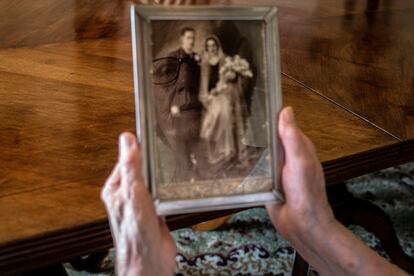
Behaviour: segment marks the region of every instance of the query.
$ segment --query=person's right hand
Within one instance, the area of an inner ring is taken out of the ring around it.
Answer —
[[[276,227],[280,233],[294,245],[296,241],[302,241],[313,227],[328,224],[335,220],[327,199],[324,178],[322,167],[317,157],[315,147],[308,137],[300,130],[296,124],[292,107],[287,107],[281,111],[279,117],[278,130],[281,141],[283,145],[285,156],[285,163],[282,169],[281,183],[285,198],[285,202],[281,204],[270,204],[266,206],[272,222]]]
[[[282,110],[279,117],[278,131],[285,153],[285,163],[282,169],[281,183],[285,198],[285,202],[278,204],[270,204],[266,206],[271,220],[277,229],[304,258],[322,275],[407,275],[407,274],[381,257],[367,246],[347,228],[342,225],[335,219],[327,199],[324,176],[321,164],[317,157],[315,148],[311,141],[301,131],[297,126],[294,117],[292,108],[288,107]]]

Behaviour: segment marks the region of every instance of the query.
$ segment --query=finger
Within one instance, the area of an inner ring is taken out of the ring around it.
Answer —
[[[167,240],[173,248],[174,252],[176,250],[175,243],[168,227],[165,221],[165,220],[162,219],[162,217],[159,217],[159,224],[162,236],[167,239]]]
[[[173,267],[176,265],[176,261],[174,257],[175,256],[177,251],[176,244],[170,232],[168,227],[164,221],[160,218],[159,220],[160,226],[160,230],[162,242],[162,247],[164,252],[170,252],[171,256],[171,258],[164,258],[163,260],[164,264],[168,267]]]
[[[120,181],[120,168],[119,163],[116,163],[111,173],[105,182],[101,192],[101,197],[102,201],[107,202],[108,202],[109,197],[113,196],[118,189],[119,189]]]
[[[319,159],[317,155],[317,151],[315,146],[313,142],[312,142],[310,138],[303,134],[306,145],[307,144],[306,148],[308,151],[310,156],[311,156],[315,159],[316,159],[318,163],[320,163]]]
[[[158,220],[160,228],[162,233],[170,233],[169,229],[167,225],[164,217],[158,217]]]
[[[141,169],[140,158],[140,154],[135,136],[129,133],[124,133],[120,135],[119,142],[119,159],[121,175],[121,183],[122,189],[126,189],[129,186],[134,185],[138,185],[143,184]]]
[[[278,218],[282,208],[283,208],[283,204],[279,203],[269,203],[265,205],[266,209],[268,213],[269,217],[274,225],[278,220]]]
[[[157,218],[152,198],[145,185],[142,175],[141,170],[140,151],[134,135],[127,133],[123,133],[120,137],[120,159],[121,185],[120,189],[126,204],[130,203],[130,204],[134,209],[133,211],[137,214],[138,224],[141,220],[150,229],[157,224]]]
[[[117,237],[113,234],[117,233],[119,226],[120,211],[117,203],[119,202],[119,197],[117,194],[119,190],[120,184],[120,166],[117,162],[110,175],[107,179],[103,188],[101,192],[101,198],[105,205],[107,211],[113,237]]]
[[[279,134],[284,149],[285,155],[285,161],[287,165],[296,159],[300,158],[303,154],[303,152],[306,148],[307,145],[305,141],[305,137],[301,130],[297,126],[292,107],[285,107],[281,112],[279,118],[279,122],[278,126]]]
[[[279,203],[267,203],[265,206],[269,214],[270,213],[276,213],[282,208],[283,204]]]
[[[305,163],[308,162],[309,157],[308,146],[306,139],[306,137],[297,126],[294,116],[292,107],[287,107],[280,111],[278,125],[279,135],[284,151],[284,164],[281,173],[282,173],[281,180],[281,187],[284,192],[285,199],[287,203],[297,196],[296,191],[300,182],[300,178],[304,171]]]

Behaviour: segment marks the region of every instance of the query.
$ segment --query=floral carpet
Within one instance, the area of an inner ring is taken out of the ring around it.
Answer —
[[[172,232],[177,245],[178,252],[176,257],[177,267],[176,275],[290,275],[294,252],[287,241],[278,234],[270,222],[265,209],[261,208],[255,208],[236,214],[220,228],[214,231],[196,232],[188,228],[177,230]],[[408,255],[414,256],[414,162],[388,169],[353,179],[347,183],[348,189],[355,196],[370,201],[383,209],[390,217],[394,224],[401,245]],[[112,249],[107,256],[89,271],[79,271],[67,264],[64,265],[69,276],[114,275],[113,266],[114,253]],[[387,258],[378,239],[361,227],[353,225],[349,228],[369,246]]]

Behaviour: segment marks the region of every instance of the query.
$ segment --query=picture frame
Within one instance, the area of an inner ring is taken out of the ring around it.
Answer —
[[[267,202],[279,202],[284,200],[280,187],[280,169],[283,162],[283,155],[277,135],[277,115],[282,105],[280,71],[277,8],[273,6],[258,7],[246,6],[157,6],[131,4],[131,21],[137,136],[141,146],[143,178],[153,197],[157,215],[166,215],[258,206],[263,205]],[[201,51],[194,51],[196,44]]]

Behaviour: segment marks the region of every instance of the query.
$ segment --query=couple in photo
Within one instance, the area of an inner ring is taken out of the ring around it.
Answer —
[[[219,172],[210,168],[221,168],[220,177],[224,176],[226,170],[230,167],[241,167],[246,166],[247,158],[246,146],[243,142],[246,135],[246,121],[248,114],[248,108],[245,96],[245,80],[253,76],[248,62],[240,56],[225,56],[220,41],[215,35],[208,35],[204,40],[203,50],[199,53],[195,52],[196,31],[190,27],[186,27],[181,30],[179,48],[162,57],[153,60],[153,78],[157,126],[158,134],[174,151],[176,159],[176,170],[174,179],[180,181],[196,179],[211,178],[208,172]]]

